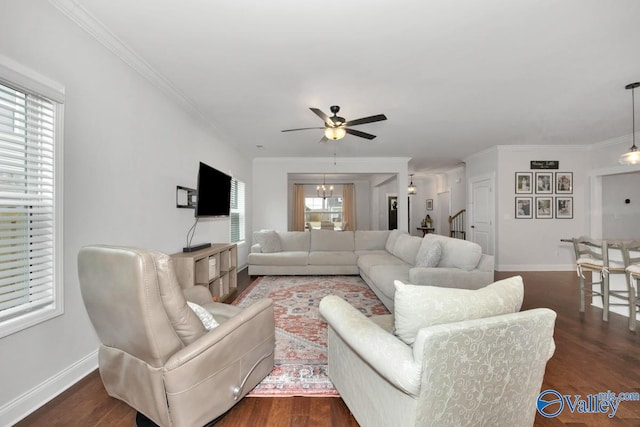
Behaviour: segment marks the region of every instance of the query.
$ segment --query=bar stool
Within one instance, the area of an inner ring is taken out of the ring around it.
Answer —
[[[586,237],[581,237],[572,239],[575,254],[580,287],[580,312],[584,314],[585,308],[584,298],[587,293],[591,296],[601,296],[603,305],[603,321],[608,321],[610,301],[609,274],[625,274],[625,268],[623,263],[612,261],[609,258],[609,243],[605,240],[597,240]],[[585,290],[585,270],[592,273],[591,287],[590,291]],[[593,277],[597,272],[599,280],[595,281]],[[594,290],[594,285],[600,286],[599,290]],[[620,297],[619,292],[614,295]]]
[[[640,241],[625,242],[622,246],[622,252],[625,266],[626,280],[628,291],[629,319],[629,328],[632,332],[636,330],[637,316],[637,312],[640,306],[638,290],[640,278]]]

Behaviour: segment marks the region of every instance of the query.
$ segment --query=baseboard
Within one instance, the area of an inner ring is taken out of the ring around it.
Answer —
[[[98,367],[98,349],[89,354],[32,389],[19,396],[12,401],[0,407],[0,425],[13,425],[27,416],[54,398],[94,370]]]
[[[503,272],[507,272],[511,271],[515,272],[524,271],[574,271],[576,268],[575,264],[561,265],[553,264],[555,265],[497,265],[495,268],[496,271]]]

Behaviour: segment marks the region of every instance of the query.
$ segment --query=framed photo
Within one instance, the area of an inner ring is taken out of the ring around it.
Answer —
[[[535,217],[538,219],[549,219],[553,218],[553,197],[536,197],[535,212]]]
[[[426,199],[426,210],[430,210],[429,211],[433,210],[433,199]]]
[[[520,194],[532,194],[532,180],[533,176],[532,172],[515,172],[515,183],[516,181],[515,193]]]
[[[535,184],[536,194],[553,194],[553,172],[536,172],[535,177]]]
[[[528,219],[533,218],[532,214],[532,210],[533,198],[531,197],[515,197],[515,218],[520,219]]]
[[[573,197],[556,197],[556,218],[561,219],[573,219]]]
[[[556,194],[573,194],[573,172],[555,172],[555,190]]]

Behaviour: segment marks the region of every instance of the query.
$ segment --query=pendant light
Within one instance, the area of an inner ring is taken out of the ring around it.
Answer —
[[[637,82],[626,85],[624,89],[631,89],[632,95],[632,145],[629,151],[620,156],[619,161],[620,164],[625,165],[637,164],[640,163],[640,152],[637,147],[635,143],[635,105],[634,92],[635,88],[640,87],[640,82]]]
[[[408,187],[407,191],[409,195],[415,195],[416,193],[416,188],[412,181],[413,174],[410,174],[411,180],[410,184]]]

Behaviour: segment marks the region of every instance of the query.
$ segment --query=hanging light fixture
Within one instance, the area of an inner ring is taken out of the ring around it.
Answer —
[[[323,175],[323,184],[317,186],[317,193],[318,197],[322,197],[324,201],[327,197],[326,175]],[[332,185],[327,189],[330,193],[329,197],[332,197],[333,195],[334,186]]]
[[[409,195],[415,195],[416,193],[416,188],[412,181],[412,178],[414,174],[410,174],[411,180],[411,181],[408,187],[407,191]]]
[[[635,143],[635,105],[634,92],[635,88],[640,87],[640,82],[635,82],[625,86],[625,89],[631,89],[632,95],[632,145],[629,151],[620,156],[619,161],[620,164],[625,165],[637,164],[640,163],[640,152],[637,147]]]

